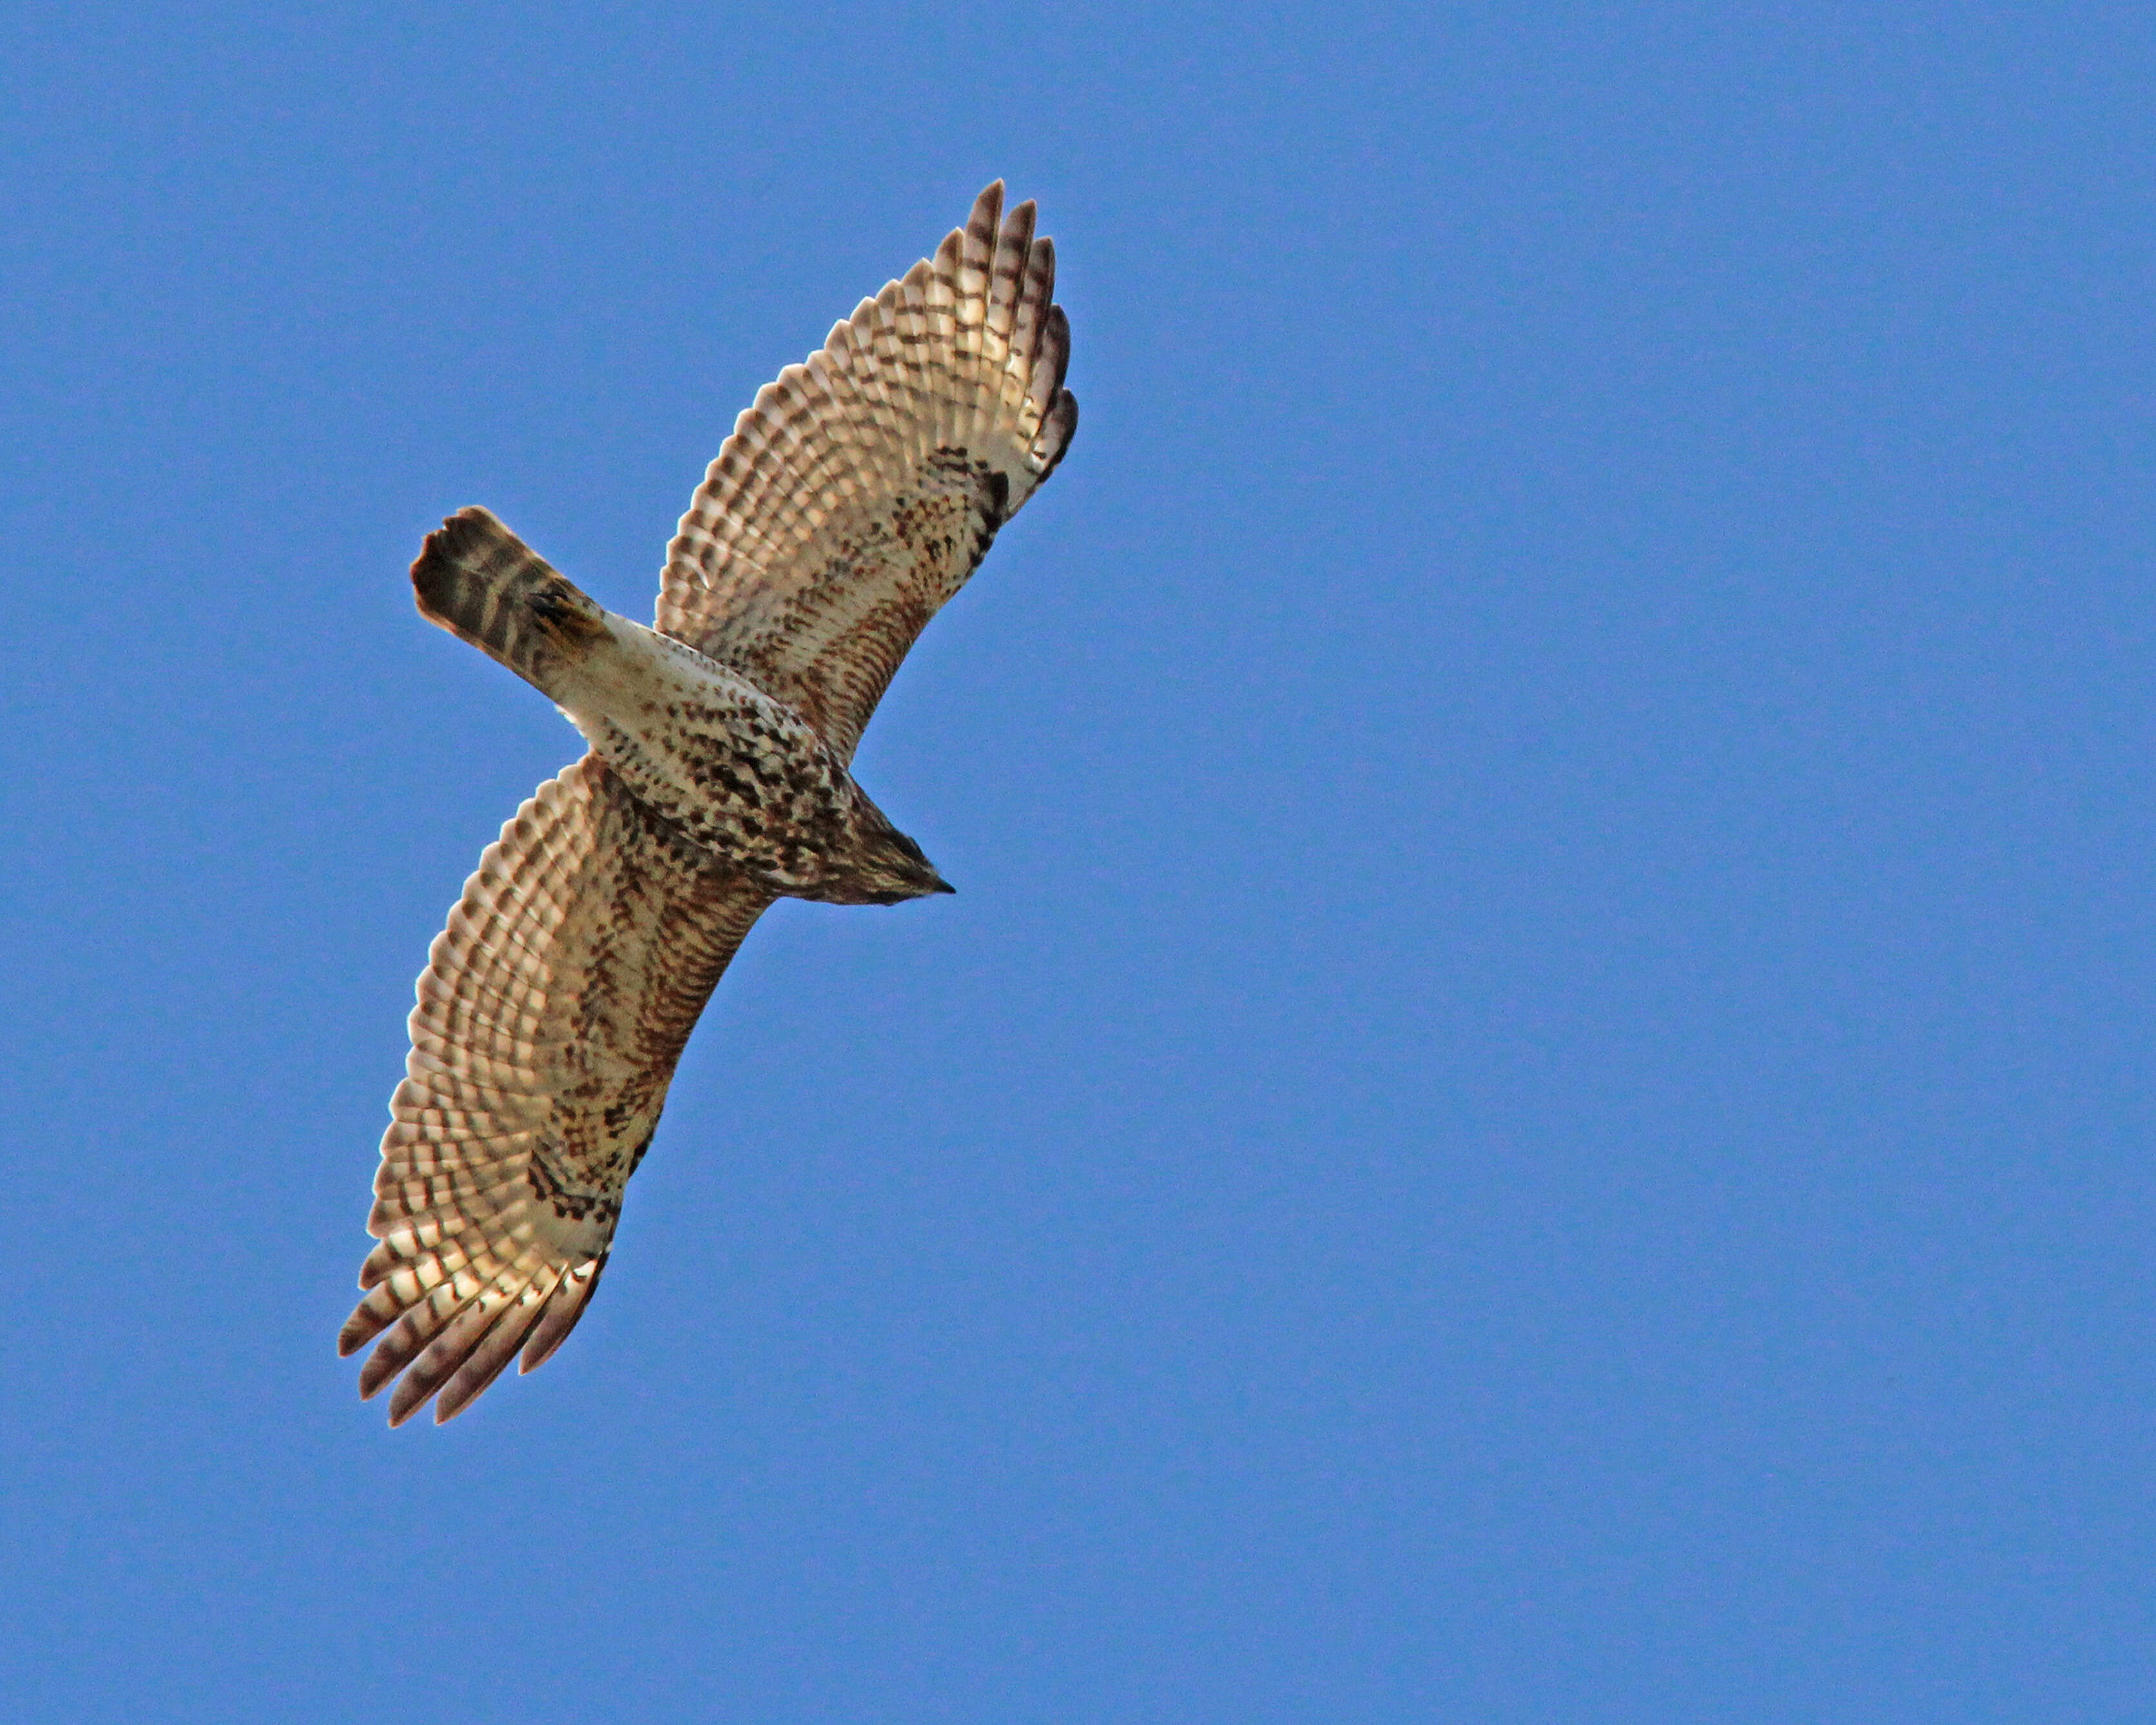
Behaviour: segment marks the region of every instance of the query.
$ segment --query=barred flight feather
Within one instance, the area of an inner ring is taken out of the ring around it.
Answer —
[[[1075,429],[1076,403],[1063,387],[1069,326],[1053,303],[1054,244],[1035,236],[1030,202],[1003,216],[1001,182],[983,192],[967,222],[937,251],[835,326],[821,352],[763,389],[714,460],[668,551],[656,626],[743,674],[808,719],[842,760],[850,758],[896,666],[926,623],[968,578],[998,530],[1053,471]]]

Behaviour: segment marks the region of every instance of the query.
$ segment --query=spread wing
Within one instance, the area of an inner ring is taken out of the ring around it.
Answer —
[[[680,1053],[715,984],[771,895],[683,843],[625,792],[603,762],[589,754],[538,788],[483,855],[418,981],[407,1075],[394,1095],[368,1230],[379,1240],[360,1272],[366,1294],[339,1335],[345,1355],[380,1336],[360,1379],[367,1397],[403,1373],[390,1406],[391,1424],[400,1424],[438,1392],[437,1423],[459,1413],[521,1351],[527,1372],[557,1348],[583,1313],[603,1270],[626,1185],[654,1131]]]
[[[964,228],[949,234],[937,252],[834,326],[824,348],[762,389],[711,465],[670,547],[655,626],[739,670],[804,716],[846,761],[897,666],[927,622],[972,573],[998,528],[1047,478],[1069,445],[1077,405],[1063,385],[1069,347],[1068,320],[1053,302],[1053,242],[1034,235],[1034,205],[1023,202],[1001,219],[1001,182],[981,193]]]

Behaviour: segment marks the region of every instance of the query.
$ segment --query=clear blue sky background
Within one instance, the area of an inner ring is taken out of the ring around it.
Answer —
[[[69,6],[0,13],[0,493],[8,1181],[0,1714],[50,1721],[1640,1722],[2143,1720],[2156,1692],[2152,691],[2153,22],[2145,7],[876,8]],[[961,894],[887,912],[784,904],[759,927],[693,1041],[593,1312],[558,1358],[447,1427],[388,1431],[336,1357],[413,974],[481,845],[578,742],[531,691],[415,616],[404,569],[432,522],[485,501],[610,604],[648,615],[662,547],[701,469],[757,386],[936,241],[998,175],[1059,239],[1084,419],[1071,458],[908,663],[858,764]]]

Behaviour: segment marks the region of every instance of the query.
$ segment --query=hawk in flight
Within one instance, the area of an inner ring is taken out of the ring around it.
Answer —
[[[438,1424],[458,1414],[519,1354],[527,1373],[552,1355],[580,1319],[606,1265],[626,1185],[651,1142],[681,1050],[720,976],[756,919],[777,897],[884,905],[952,889],[853,779],[848,767],[864,729],[908,647],[1066,452],[1078,415],[1065,379],[1069,324],[1053,297],[1055,254],[1028,201],[1004,213],[998,182],[937,250],[834,327],[823,348],[761,390],[712,462],[669,548],[653,628],[605,611],[481,508],[464,509],[429,536],[411,572],[420,612],[535,685],[583,732],[590,749],[526,801],[480,859],[418,981],[406,1075],[393,1096],[359,1285],[366,1292],[338,1337],[341,1354],[374,1343],[359,1379],[363,1398],[398,1379],[388,1417],[399,1425],[433,1398]]]

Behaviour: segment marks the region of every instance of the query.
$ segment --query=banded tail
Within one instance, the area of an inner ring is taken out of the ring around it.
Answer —
[[[525,544],[490,511],[475,506],[459,511],[429,536],[411,571],[418,610],[431,621],[479,649],[552,696],[557,676],[607,637],[604,610]]]

